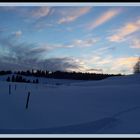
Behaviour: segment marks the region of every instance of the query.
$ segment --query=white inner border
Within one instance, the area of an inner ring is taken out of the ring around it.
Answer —
[[[18,3],[14,2],[16,3],[12,3],[8,2],[10,3],[6,3],[2,2],[4,3],[0,3],[0,6],[140,6],[140,2],[138,3],[133,3],[135,2],[129,3],[121,3],[117,2],[111,3],[97,3],[99,2],[91,3],[90,2],[84,3],[77,3],[79,2],[74,3],[70,2],[64,3],[54,3],[56,2],[52,3],[46,3],[48,2],[44,3],[46,2],[42,3],[41,2],[35,3],[37,2],[31,3],[32,2],[27,3],[27,2]]]
[[[0,138],[140,138],[140,134],[0,134]],[[27,2],[19,3],[6,3],[2,2],[4,3],[0,3],[0,6],[140,6],[140,2],[138,3],[133,3],[135,2],[129,3],[121,3],[117,2],[111,3],[97,3],[99,2],[91,3],[73,3],[69,2],[65,3],[46,3],[48,2],[44,3],[39,2],[37,3],[25,3]]]
[[[140,134],[0,134],[0,138],[140,138]]]

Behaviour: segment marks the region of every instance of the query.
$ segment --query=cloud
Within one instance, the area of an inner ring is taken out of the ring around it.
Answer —
[[[43,56],[45,56],[49,53],[48,52],[54,49],[53,47],[61,48],[61,45],[44,45],[46,46],[32,43],[24,42],[18,42],[16,38],[12,35],[10,35],[6,37],[1,35],[0,38],[0,62],[1,68],[0,66],[1,71],[3,69],[10,70],[8,69],[17,70],[38,69],[47,69],[53,71],[59,70],[66,71],[82,71],[88,68],[80,59],[68,57],[46,58]]]
[[[34,26],[35,30],[36,30],[40,31],[45,29],[48,28],[53,27],[53,24],[45,22],[46,21],[39,21],[35,23]]]
[[[101,73],[110,73],[115,74],[122,73],[129,74],[133,73],[133,67],[136,62],[137,62],[138,58],[139,57],[123,57],[113,58],[110,54],[110,56],[103,57],[101,56],[97,56],[89,57],[87,61],[87,59],[79,58],[62,58],[58,60],[62,60],[61,61],[60,63],[56,62],[58,63],[57,67],[61,63],[61,71],[63,67],[64,69],[64,64],[66,65],[65,70],[70,71],[79,71],[84,72]],[[55,59],[51,59],[54,61]],[[55,68],[56,70],[56,66],[55,64]],[[56,60],[58,59],[58,58],[57,57]],[[60,67],[60,66],[58,67],[59,69]],[[52,65],[52,62],[51,63]],[[94,66],[91,66],[92,65]]]
[[[95,49],[92,51],[92,55],[99,56],[100,56],[110,53],[115,53],[113,51],[117,50],[116,49],[116,47],[111,45],[108,45],[108,43],[105,47],[103,46],[99,48]],[[106,46],[107,46],[107,47],[106,48]]]
[[[20,55],[17,55],[17,51],[15,57],[12,55],[11,57],[10,55],[0,56],[0,61],[1,69],[3,69],[10,70],[8,69],[17,70],[21,70],[34,69],[38,69],[54,71],[58,70],[63,71],[81,71],[85,70],[85,67],[83,63],[79,60],[74,58],[68,57],[60,57],[54,58],[40,59],[37,57],[32,57],[42,53],[43,50],[40,51],[30,52],[23,52],[20,57]],[[25,57],[29,55],[30,56],[31,54],[31,57]],[[10,53],[11,55],[11,52]]]
[[[120,73],[131,74],[133,73],[133,67],[138,60],[138,56],[124,56],[126,57],[119,56],[121,57],[116,57],[116,58],[111,55],[105,55],[107,56],[99,55],[91,55],[93,56],[88,56],[88,58],[83,60],[85,64],[91,67],[91,66],[97,69],[99,69],[103,70],[103,73],[109,73],[116,74]]]
[[[12,11],[16,9],[16,7],[14,6],[0,6],[0,10],[3,11]]]
[[[94,69],[94,70],[86,64],[83,60],[79,58],[67,57],[45,58],[44,56],[47,56],[48,53],[54,49],[64,47],[63,45],[52,45],[48,44],[44,45],[25,42],[18,42],[16,38],[12,35],[8,35],[10,36],[4,37],[0,36],[0,60],[0,65],[1,65],[0,69],[3,70],[1,69],[10,70],[8,69],[17,70],[37,69],[38,69],[54,71],[58,70],[65,71],[90,72],[94,72],[99,70]]]
[[[75,8],[68,8],[64,10],[65,9],[61,9],[64,11],[61,11],[61,13],[62,17],[59,19],[58,24],[60,24],[72,22],[76,20],[78,18],[88,13],[91,9],[91,7],[79,7],[81,8],[77,7]]]
[[[36,19],[34,23],[33,22],[33,26],[39,31],[42,30],[46,28],[51,28],[56,27],[59,25],[57,24],[62,24],[72,22],[76,20],[87,13],[91,10],[91,7],[69,7],[65,8],[61,7],[62,8],[56,7],[51,7],[49,12],[47,16],[49,16],[53,15],[53,18],[49,19],[51,20],[46,21],[46,19],[42,18],[36,18],[36,16],[32,14],[30,14],[29,19],[30,17],[34,17],[34,19]],[[83,25],[78,25],[71,27],[67,27],[64,29],[62,29],[70,32],[74,30],[76,27],[76,29],[79,28],[83,27]],[[58,29],[54,29],[58,31],[59,31],[63,30],[60,28]],[[30,13],[36,13],[36,10],[33,10],[35,11]]]
[[[72,47],[72,48],[77,47],[89,47],[93,45],[94,45],[97,40],[96,38],[87,39],[83,40],[76,40],[68,44],[47,44],[49,43],[43,44],[32,43],[24,42],[18,42],[17,38],[15,36],[11,35],[10,35],[6,37],[0,37],[0,45],[1,45],[0,49],[4,51],[4,50],[6,51],[2,54],[5,54],[5,56],[1,55],[2,58],[1,59],[5,60],[9,57],[10,57],[12,61],[13,58],[15,62],[19,62],[21,64],[25,63],[26,64],[32,60],[34,60],[34,62],[43,61],[47,58],[47,54],[50,52],[58,50],[56,49],[66,48],[68,49]],[[20,34],[19,30],[16,35],[17,36],[21,35]],[[80,66],[82,64],[80,60],[79,62]],[[12,62],[13,64],[13,61]]]
[[[32,15],[30,16],[37,19],[48,16],[49,15],[51,11],[51,7],[43,6],[41,7],[40,7],[31,11],[30,15]]]
[[[140,40],[137,38],[135,38],[134,40],[133,38],[130,48],[140,49]]]
[[[121,73],[125,72],[125,74],[132,74],[133,72],[133,67],[137,61],[138,59],[138,57],[123,57],[119,58],[116,58],[114,61],[116,62],[112,62],[112,66],[110,70],[115,72],[116,73]]]
[[[107,57],[102,57],[102,56],[97,54],[97,55],[90,56],[89,59],[88,58],[85,62],[90,65],[92,64],[99,68],[103,67],[108,64],[111,64],[112,62],[112,56],[110,55],[105,56]]]
[[[22,31],[20,30],[17,31],[13,33],[16,37],[20,37],[22,35]]]
[[[25,17],[29,19],[30,18],[41,19],[39,18],[45,17],[52,13],[53,11],[51,7],[45,6],[35,6],[31,7],[23,6],[22,7],[18,6],[2,6],[4,7],[0,7],[1,12],[2,11],[9,12],[13,12],[20,15],[20,16]]]
[[[70,48],[77,47],[90,47],[94,45],[98,40],[99,42],[99,39],[97,38],[88,38],[90,39],[85,39],[81,40],[81,39],[74,40],[71,44],[66,46],[66,47]]]
[[[23,42],[19,42],[19,40],[17,40],[17,38],[12,35],[7,36],[7,37],[0,35],[0,65],[1,65],[0,69],[24,70],[31,69],[47,69],[53,71],[57,70],[68,71],[92,72],[101,73],[103,69],[104,74],[105,73],[120,73],[124,71],[124,69],[126,73],[132,73],[133,67],[133,66],[137,60],[137,57],[126,57],[114,58],[110,55],[104,56],[103,53],[93,53],[92,55],[88,54],[87,53],[87,57],[80,57],[82,58],[74,57],[61,57],[49,58],[46,56],[50,53],[49,52],[54,50],[55,49],[59,49],[62,47],[67,47],[67,46],[59,44],[49,45],[51,44],[42,44]],[[107,47],[97,51],[105,51],[111,48]],[[93,41],[81,40],[88,44],[92,42]],[[81,45],[81,41],[78,41],[78,45],[80,43]]]
[[[100,17],[93,21],[89,24],[88,25],[88,29],[92,30],[93,29],[105,23],[110,20],[114,17],[118,15],[121,11],[120,9],[111,9],[101,15]]]
[[[119,65],[124,66],[122,65],[132,66],[132,64],[133,64],[139,59],[136,57],[121,57],[123,58],[119,58],[116,60],[116,64]]]
[[[49,58],[41,57],[43,56],[47,56],[48,53],[53,50],[52,46],[48,45],[44,46],[36,44],[24,42],[17,42],[13,36],[7,37],[8,38],[3,37],[3,39],[0,35],[0,50],[1,48],[0,55],[0,65],[1,65],[0,69],[3,70],[1,69],[10,70],[8,69],[17,70],[37,69],[41,69],[43,70],[47,69],[51,71],[61,70],[64,71],[90,72],[103,73],[101,72],[108,73],[121,73],[125,71],[125,73],[132,73],[134,64],[137,62],[137,57],[127,57],[113,58],[113,56],[109,55],[108,56],[96,55],[94,54],[85,58],[64,57]],[[57,48],[61,47],[58,44]]]
[[[95,45],[95,43],[99,41],[99,38],[87,38],[89,39],[85,39],[81,40],[83,39],[78,39],[74,40],[71,42],[63,44],[44,44],[40,47],[36,48],[33,49],[37,49],[39,50],[42,49],[40,50],[44,49],[45,51],[45,49],[49,50],[53,50],[63,48],[68,48],[66,49],[73,48],[83,48],[90,47],[94,45]]]
[[[87,64],[85,60],[81,58],[68,58],[69,62],[69,63],[73,65],[73,67],[68,67],[64,69],[67,71],[71,71],[80,72],[84,72],[97,73],[101,73],[102,71],[102,69],[97,69],[92,67],[88,65]],[[63,59],[66,60],[66,58]]]
[[[108,37],[108,40],[112,42],[119,42],[124,40],[125,38],[133,33],[134,33],[140,30],[140,19],[139,19],[135,22],[127,23],[119,29],[115,31],[118,32],[113,35]]]
[[[5,56],[1,56],[1,61],[9,60],[7,59],[10,58],[9,61],[9,62],[13,62],[12,63],[14,62],[10,60],[14,60],[15,63],[18,62],[20,63],[25,61],[26,59],[27,61],[33,58],[37,59],[37,54],[39,53],[34,52],[36,53],[33,53],[31,52],[31,48],[34,47],[36,47],[36,44],[24,42],[18,42],[17,38],[14,37],[16,36],[10,35],[6,37],[4,36],[0,36],[0,48],[4,55]],[[30,54],[32,53],[32,55]]]
[[[85,70],[88,72],[95,73],[102,73],[104,71],[101,69],[96,69],[93,68]]]
[[[135,57],[131,56],[133,57],[122,57],[114,59],[111,64],[110,71],[114,72],[115,73],[119,73],[132,74],[133,72],[133,67],[136,62],[137,62],[138,58],[139,57]]]
[[[132,56],[122,57],[118,57],[116,58],[111,55],[105,55],[107,56],[99,55],[93,55],[89,56],[83,60],[85,64],[91,67],[94,67],[95,68],[103,71],[103,73],[109,73],[116,74],[120,73],[131,74],[133,73],[133,67],[137,61],[138,59],[138,57]]]
[[[45,62],[43,62],[46,66],[48,70],[54,71],[58,70],[65,71],[70,71],[79,69],[81,67],[77,62],[75,59],[67,57],[59,58],[60,57],[56,58],[50,58],[43,61]]]

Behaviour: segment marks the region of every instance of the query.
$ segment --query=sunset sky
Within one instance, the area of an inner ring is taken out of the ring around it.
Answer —
[[[18,70],[33,69],[63,70],[69,71],[92,72],[115,73],[131,74],[133,71],[132,67],[136,63],[137,59],[140,55],[140,6],[136,6],[93,6],[27,6],[0,6],[0,70],[13,70],[20,69]]]

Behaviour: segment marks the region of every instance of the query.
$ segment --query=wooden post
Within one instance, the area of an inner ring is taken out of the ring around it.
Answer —
[[[11,93],[11,85],[9,85],[9,96]]]
[[[28,92],[28,94],[26,104],[26,109],[28,109],[29,98],[30,96],[30,92]]]

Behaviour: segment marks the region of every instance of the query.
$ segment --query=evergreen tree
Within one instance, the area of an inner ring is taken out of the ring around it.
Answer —
[[[27,83],[30,83],[32,81],[28,80],[27,79]]]
[[[133,71],[134,69],[134,74],[140,73],[140,58],[139,56],[138,60],[134,66]]]
[[[39,81],[40,80],[36,79],[36,83],[39,83]]]
[[[16,82],[15,76],[13,74],[12,78],[12,82]]]
[[[19,82],[19,76],[17,75],[15,79],[16,82]]]
[[[5,80],[8,82],[10,82],[10,77],[9,77]]]

